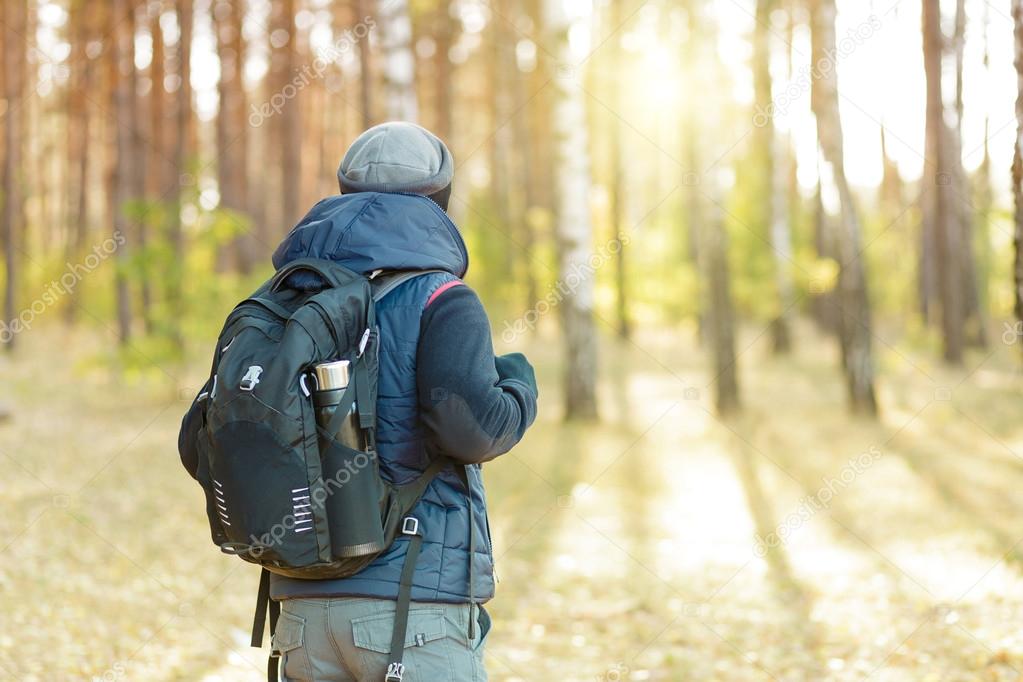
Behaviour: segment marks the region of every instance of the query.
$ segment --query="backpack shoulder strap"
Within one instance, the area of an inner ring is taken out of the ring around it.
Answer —
[[[370,279],[373,295],[374,302],[379,302],[388,294],[403,283],[420,276],[433,273],[446,273],[447,271],[439,269],[428,269],[426,270],[402,271],[397,271],[382,273]]]

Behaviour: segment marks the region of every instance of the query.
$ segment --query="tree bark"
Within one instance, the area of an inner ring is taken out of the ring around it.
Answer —
[[[861,225],[844,169],[844,153],[839,105],[837,70],[832,62],[831,68],[820,69],[820,75],[812,82],[811,105],[817,121],[819,143],[838,194],[840,205],[839,228],[835,237],[840,266],[838,288],[839,326],[844,369],[851,409],[858,413],[876,415],[877,409],[874,385],[874,369],[872,351],[871,312],[861,251]],[[811,64],[828,64],[836,52],[835,20],[836,16],[835,0],[813,0],[811,7]]]
[[[71,70],[68,97],[68,150],[69,178],[68,239],[65,247],[65,257],[68,262],[76,262],[84,249],[89,221],[89,193],[90,128],[91,118],[88,95],[95,81],[93,64],[87,53],[87,46],[93,35],[94,18],[86,6],[86,0],[74,0],[70,6],[69,23],[72,28],[70,63]],[[77,306],[70,299],[64,307],[64,315],[66,323],[71,324],[76,320]]]
[[[1014,221],[1014,283],[1015,313],[1020,325],[1023,325],[1023,0],[1012,0],[1011,10],[1014,22],[1014,45],[1015,57],[1014,62],[1017,74],[1017,97],[1015,107],[1017,130],[1012,171],[1012,183],[1015,202]]]
[[[627,341],[633,333],[629,312],[627,247],[622,237],[625,227],[625,216],[622,124],[617,114],[613,113],[609,115],[611,163],[610,212],[612,230],[611,238],[618,246],[614,255],[615,320],[617,336]],[[621,91],[621,83],[626,73],[619,67],[625,56],[620,46],[620,34],[616,33],[611,39],[614,43],[608,46],[610,77],[607,84],[610,89],[609,97],[615,112],[622,111],[624,104]],[[610,0],[610,30],[617,31],[622,23],[622,0]]]
[[[390,120],[418,121],[418,106],[415,85],[415,59],[412,48],[412,25],[408,0],[385,0],[377,4],[380,17],[380,46],[383,59],[384,90],[385,108],[387,116]]]
[[[267,98],[280,97],[286,98],[279,113],[275,113],[270,120],[270,131],[280,159],[277,171],[279,181],[279,203],[281,207],[279,215],[271,215],[277,230],[286,233],[301,217],[301,161],[302,131],[301,110],[303,99],[298,68],[298,36],[294,21],[296,6],[295,0],[274,0],[271,6],[270,28],[272,45],[270,71],[271,91]],[[270,200],[272,205],[278,202]]]
[[[368,35],[358,42],[360,73],[359,77],[361,118],[362,129],[367,129],[373,125],[376,120],[374,113],[373,65],[371,48]],[[374,12],[375,8],[372,0],[355,0],[356,21],[360,22]]]
[[[221,76],[218,82],[219,108],[216,121],[216,141],[218,153],[217,172],[221,206],[234,214],[236,219],[241,219],[248,211],[248,186],[247,177],[248,155],[247,133],[248,129],[246,95],[243,82],[245,57],[245,48],[242,28],[244,16],[244,3],[240,0],[223,0],[213,4],[211,8],[221,70]],[[250,226],[245,224],[246,233],[236,238],[227,251],[241,273],[249,273],[258,258],[258,245],[252,237]]]
[[[759,224],[771,249],[771,257],[773,261],[775,312],[771,322],[772,347],[775,354],[785,354],[791,350],[790,316],[788,312],[792,304],[792,284],[790,274],[791,250],[787,210],[783,188],[785,180],[781,149],[774,126],[772,81],[770,70],[771,48],[771,14],[776,0],[757,0],[756,19],[753,38],[753,72],[756,112],[754,116],[754,153],[757,161],[760,192],[758,190]]]
[[[741,406],[738,379],[735,333],[734,307],[731,291],[731,272],[728,259],[728,235],[720,210],[713,210],[713,216],[703,220],[700,228],[702,232],[701,249],[707,293],[705,297],[705,316],[713,349],[715,405],[718,413],[724,417],[738,412]]]
[[[963,84],[967,17],[964,0],[957,0],[953,43],[956,71],[956,93],[955,101],[956,125],[951,131],[953,138],[950,148],[950,159],[955,175],[954,179],[959,195],[954,202],[958,209],[955,214],[961,247],[958,251],[964,289],[963,294],[963,309],[965,342],[976,347],[986,347],[986,314],[979,291],[978,271],[975,253],[974,235],[975,231],[974,194],[970,178],[962,162],[964,102],[963,97]]]
[[[190,82],[193,15],[193,0],[174,0],[180,31],[175,57],[180,84],[175,96],[173,125],[174,137],[171,149],[171,170],[167,179],[169,204],[168,232],[174,258],[167,284],[167,295],[169,311],[168,330],[172,340],[179,348],[183,343],[181,321],[184,317],[183,282],[184,275],[185,243],[181,219],[181,211],[185,195],[186,161],[191,136],[192,94]]]
[[[922,0],[922,21],[924,62],[927,85],[926,108],[926,163],[933,176],[926,172],[923,199],[930,204],[928,209],[934,240],[941,301],[941,324],[944,347],[944,359],[950,364],[960,364],[963,358],[964,336],[964,281],[960,251],[964,246],[958,216],[958,204],[951,194],[951,187],[960,175],[951,156],[956,145],[947,145],[952,135],[945,123],[941,80],[942,74],[943,38],[940,22],[940,0]]]
[[[436,93],[434,101],[436,134],[450,146],[453,144],[453,104],[454,100],[453,83],[453,69],[450,58],[450,50],[454,45],[456,37],[456,22],[451,16],[451,5],[449,0],[438,0],[435,17],[434,35],[436,42],[436,51],[434,55]]]
[[[114,238],[121,243],[117,250],[115,276],[116,302],[119,340],[122,345],[130,341],[132,333],[132,316],[131,295],[127,273],[129,246],[134,237],[131,222],[127,217],[128,203],[135,185],[134,176],[137,171],[135,167],[135,114],[134,89],[131,84],[135,77],[134,50],[134,5],[127,0],[113,0],[109,15],[113,49],[113,62],[111,90],[116,142],[116,154],[113,166],[111,208]]]
[[[22,147],[24,135],[24,94],[26,63],[26,39],[27,8],[25,0],[3,0],[0,26],[3,32],[3,80],[7,111],[4,126],[4,152],[2,182],[2,212],[0,216],[0,233],[4,249],[5,280],[3,306],[5,327],[0,327],[0,345],[10,352],[16,345],[17,329],[8,329],[7,325],[15,325],[18,318],[16,295],[20,263],[18,261],[24,225],[22,198]]]
[[[557,197],[556,232],[559,261],[559,289],[564,297],[560,304],[565,346],[564,381],[565,415],[567,419],[592,419],[598,416],[596,392],[597,360],[597,341],[594,320],[594,273],[589,264],[593,235],[589,208],[590,172],[588,131],[584,95],[572,70],[574,62],[567,36],[573,22],[560,0],[548,0],[545,4],[546,22],[560,72],[550,87],[555,89],[552,119],[555,184]]]

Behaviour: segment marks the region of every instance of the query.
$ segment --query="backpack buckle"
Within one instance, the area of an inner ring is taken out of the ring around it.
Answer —
[[[240,390],[251,392],[260,381],[260,377],[263,372],[263,368],[257,365],[253,365],[248,367],[248,368],[240,383]]]
[[[388,665],[388,666],[385,678],[385,682],[400,682],[403,678],[405,667],[403,663],[393,662]]]
[[[407,535],[415,536],[419,534],[419,520],[411,515],[403,519],[401,530],[401,533]]]

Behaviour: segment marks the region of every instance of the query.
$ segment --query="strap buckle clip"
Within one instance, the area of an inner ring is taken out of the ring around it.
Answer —
[[[401,533],[406,535],[415,536],[419,534],[419,520],[411,515],[403,519],[401,530]]]
[[[405,667],[403,663],[393,662],[388,665],[388,666],[385,678],[385,682],[401,682],[405,671]]]

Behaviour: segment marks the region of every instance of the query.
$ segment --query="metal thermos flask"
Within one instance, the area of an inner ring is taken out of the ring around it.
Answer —
[[[330,520],[331,549],[333,556],[344,558],[378,553],[385,548],[384,534],[380,518],[380,507],[383,492],[375,453],[368,452],[366,434],[360,427],[355,403],[334,434],[323,433],[329,425],[350,384],[350,366],[348,361],[342,360],[319,365],[314,368],[317,390],[312,393],[317,422],[320,427],[320,447],[323,479],[326,492],[325,506]]]
[[[313,395],[317,421],[321,428],[326,428],[334,416],[336,409],[341,401],[350,382],[349,361],[343,360],[317,365],[314,370],[317,389]],[[367,446],[365,434],[360,427],[356,409],[357,405],[353,403],[348,418],[343,421],[340,428],[336,434],[330,434],[340,443],[356,450],[365,450]]]

